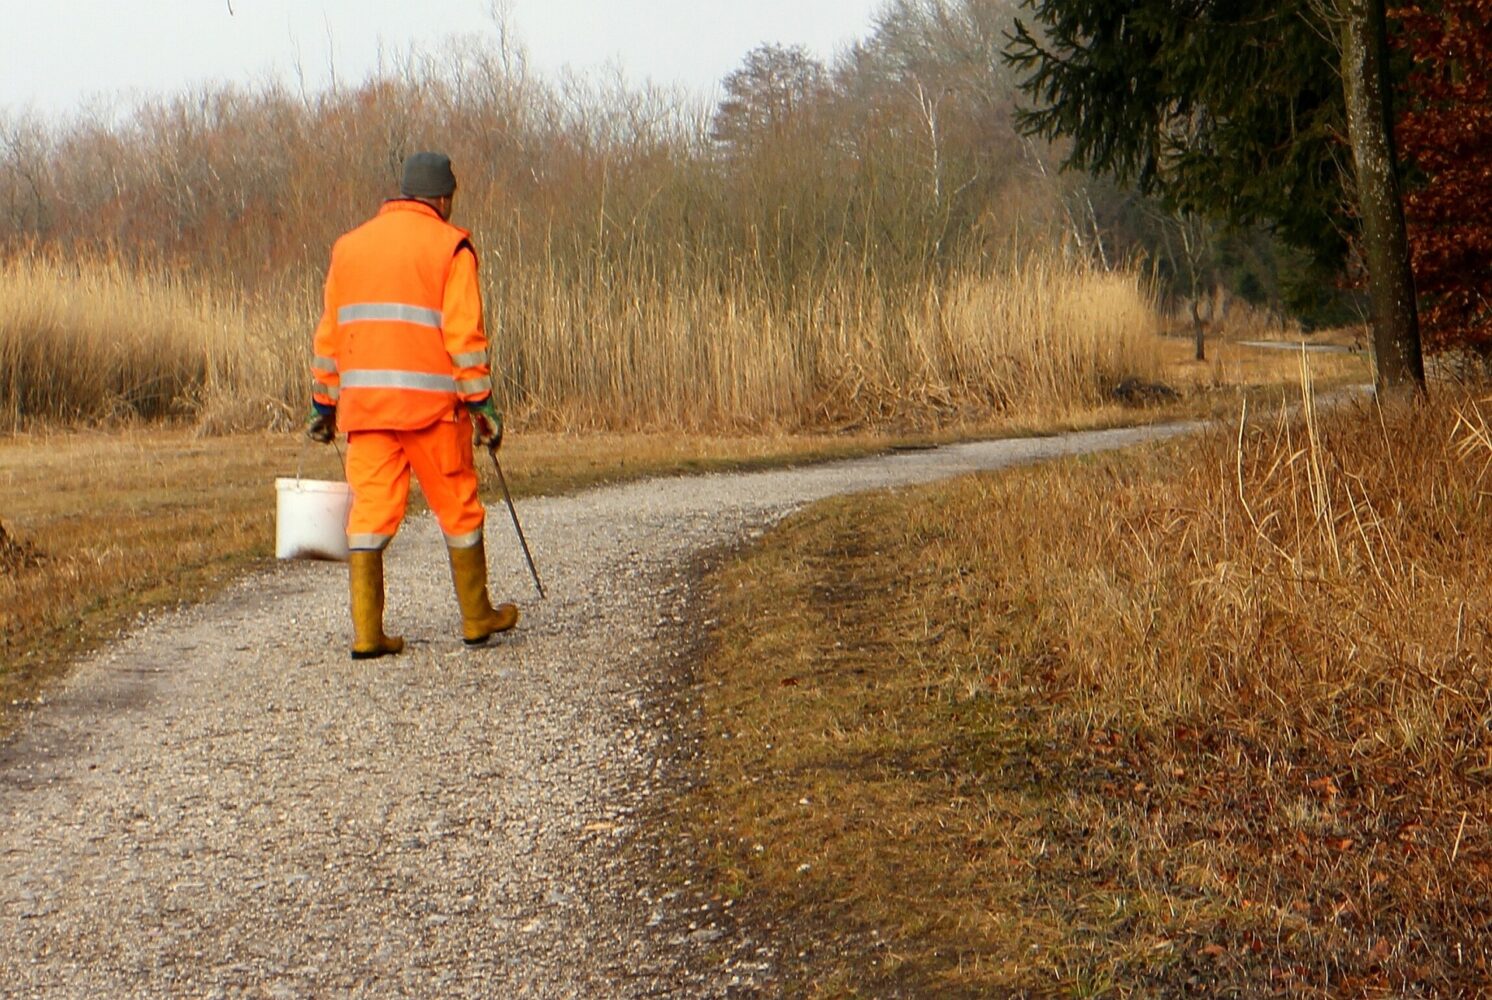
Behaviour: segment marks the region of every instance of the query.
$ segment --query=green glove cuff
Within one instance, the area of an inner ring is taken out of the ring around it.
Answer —
[[[503,420],[501,414],[497,413],[490,395],[479,402],[470,402],[466,405],[473,420],[477,442],[494,450],[500,445],[503,435]]]
[[[465,403],[470,413],[477,414],[482,414],[499,423],[502,417],[496,412],[492,397],[488,396],[479,401]]]

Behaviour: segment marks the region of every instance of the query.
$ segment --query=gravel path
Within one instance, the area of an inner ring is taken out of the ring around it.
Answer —
[[[527,614],[519,629],[493,648],[469,652],[457,640],[458,619],[439,533],[430,517],[413,518],[389,553],[389,628],[411,641],[404,657],[368,664],[348,660],[344,566],[292,562],[241,581],[211,603],[159,616],[73,672],[0,748],[0,997],[716,997],[773,995],[771,942],[754,942],[687,885],[670,890],[652,863],[674,850],[644,821],[680,782],[677,746],[693,729],[678,662],[688,653],[690,574],[699,554],[758,532],[794,508],[825,496],[908,484],[1066,454],[1120,447],[1193,429],[1176,426],[972,444],[792,470],[665,479],[520,505],[551,599],[536,603],[504,510],[493,509],[487,530],[496,596],[519,599]]]
[[[1301,341],[1267,341],[1245,340],[1237,342],[1240,346],[1256,349],[1313,353],[1350,354],[1360,353],[1360,349],[1349,345],[1322,343],[1312,343]]]

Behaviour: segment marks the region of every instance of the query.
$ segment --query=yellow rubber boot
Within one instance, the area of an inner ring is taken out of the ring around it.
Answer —
[[[454,583],[463,621],[463,639],[467,645],[481,645],[495,634],[511,629],[516,625],[519,615],[516,605],[505,603],[493,608],[487,590],[487,568],[484,543],[479,540],[475,545],[463,548],[450,548],[449,553]]]
[[[401,652],[404,646],[403,638],[384,635],[383,628],[384,590],[383,555],[381,551],[358,550],[349,553],[349,573],[354,637],[350,656],[355,660],[372,659]]]

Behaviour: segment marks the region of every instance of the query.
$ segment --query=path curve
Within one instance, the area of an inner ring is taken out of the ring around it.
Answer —
[[[504,511],[490,511],[488,541],[496,596],[519,599],[527,613],[518,631],[490,650],[463,649],[439,531],[429,516],[412,519],[388,554],[388,626],[411,641],[404,657],[367,664],[346,657],[345,567],[295,562],[243,579],[210,603],[159,616],[74,671],[0,748],[0,997],[729,997],[771,992],[771,943],[749,941],[690,896],[666,892],[656,871],[638,871],[652,832],[635,824],[677,784],[670,744],[689,732],[670,687],[688,639],[689,569],[699,553],[761,530],[800,505],[833,495],[906,485],[1065,455],[1117,448],[1195,430],[1198,424],[976,443],[779,471],[662,479],[521,503],[520,510],[551,599],[537,604]]]

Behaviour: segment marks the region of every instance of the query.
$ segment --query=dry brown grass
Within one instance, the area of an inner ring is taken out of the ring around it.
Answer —
[[[1177,995],[1469,995],[1492,985],[1492,830],[1492,698],[1488,676],[1492,567],[1484,557],[1492,510],[1484,500],[1492,437],[1475,400],[1439,397],[1430,406],[1377,409],[1357,404],[1305,421],[1251,420],[1158,450],[991,476],[889,496],[831,502],[803,514],[717,580],[718,644],[702,664],[710,781],[688,806],[712,836],[720,887],[780,927],[795,928],[802,996]]]

